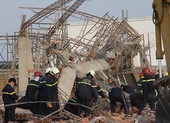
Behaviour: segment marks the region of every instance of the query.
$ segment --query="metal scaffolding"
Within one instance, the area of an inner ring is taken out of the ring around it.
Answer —
[[[126,21],[126,19],[120,22],[117,18],[111,17],[106,13],[103,17],[99,17],[83,12],[75,10],[86,1],[84,0],[76,0],[71,6],[67,5],[70,4],[72,0],[65,0],[63,1],[59,0],[50,5],[43,9],[37,8],[26,7],[22,7],[22,9],[28,9],[33,11],[36,14],[22,24],[20,32],[12,36],[1,36],[1,40],[6,37],[5,43],[11,40],[17,44],[17,39],[18,35],[22,35],[26,31],[28,32],[29,38],[31,45],[32,59],[34,63],[34,69],[43,71],[44,67],[50,66],[49,64],[52,60],[55,67],[57,67],[62,64],[68,66],[71,59],[75,63],[83,61],[87,61],[93,59],[97,59],[102,58],[106,59],[108,53],[114,50],[117,55],[120,55],[118,62],[120,66],[116,66],[119,72],[126,68],[131,69],[126,66],[130,66],[131,62],[126,62],[131,60],[139,51],[142,55],[143,59],[147,60],[143,54],[140,43],[143,39],[141,35],[132,28]],[[82,22],[80,23],[81,28],[78,35],[73,37],[68,33],[69,28],[73,27],[71,20]],[[15,57],[12,53],[15,48],[11,51],[13,57],[12,61],[8,59],[10,52],[8,51],[6,60],[13,62],[12,65],[17,64],[18,57],[15,53]],[[47,54],[47,49],[51,46],[53,47],[49,54]],[[52,46],[56,40],[57,44]],[[5,61],[4,59],[1,54],[2,59]],[[15,49],[17,50],[17,45]],[[49,57],[49,55],[53,57]],[[114,66],[114,64],[111,65]]]

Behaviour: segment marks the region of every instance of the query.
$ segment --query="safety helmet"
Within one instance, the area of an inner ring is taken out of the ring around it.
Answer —
[[[141,79],[144,75],[144,73],[142,72],[141,73],[140,71],[139,76]]]
[[[150,74],[152,76],[154,76],[155,72],[153,71],[151,71]]]
[[[48,73],[52,70],[51,69],[49,66],[47,69],[46,67],[45,73]]]
[[[51,67],[51,73],[52,75],[56,74],[60,72],[58,68],[53,67],[52,69]]]
[[[164,72],[164,76],[168,76],[168,72]]]
[[[93,70],[89,70],[88,73],[92,75],[94,78],[95,72],[94,70]]]
[[[42,73],[40,71],[36,71],[35,73],[34,71],[34,76],[42,76]]]
[[[143,73],[146,74],[150,74],[150,69],[148,67],[144,67],[142,70]]]

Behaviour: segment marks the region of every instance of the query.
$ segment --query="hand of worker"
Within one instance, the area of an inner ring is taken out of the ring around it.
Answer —
[[[47,103],[47,107],[50,108],[52,108],[52,104],[51,103]]]

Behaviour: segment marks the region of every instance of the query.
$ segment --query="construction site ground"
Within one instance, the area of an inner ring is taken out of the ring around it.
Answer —
[[[125,114],[121,111],[117,110],[116,113],[111,113],[109,109],[109,102],[105,101],[105,99],[100,99],[100,101],[98,100],[95,104],[92,109],[92,113],[90,117],[86,118],[80,117],[73,114],[64,110],[60,109],[59,114],[48,117],[49,116],[39,116],[32,114],[32,112],[31,111],[19,108],[16,108],[15,116],[16,118],[16,123],[155,123],[155,114],[154,112],[149,110],[148,106],[142,111],[141,115],[138,115],[135,108],[131,108],[130,115],[127,115]],[[1,100],[0,111],[0,123],[3,123],[4,111],[4,106],[2,101]]]

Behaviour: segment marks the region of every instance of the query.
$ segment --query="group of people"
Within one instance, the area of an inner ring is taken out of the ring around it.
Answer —
[[[75,95],[75,97],[71,98],[65,108],[67,110],[73,113],[74,114],[79,115],[82,113],[79,111],[84,111],[85,115],[85,116],[89,116],[91,112],[92,103],[96,101],[98,99],[98,95],[102,95],[102,98],[107,98],[109,99],[110,107],[110,111],[113,113],[117,112],[119,108],[119,111],[123,111],[125,114],[130,115],[130,107],[135,108],[140,116],[140,114],[141,114],[147,104],[149,104],[151,110],[155,111],[155,104],[157,100],[158,93],[156,88],[154,84],[155,78],[154,80],[154,75],[153,75],[148,67],[144,67],[142,70],[143,75],[140,80],[137,84],[138,86],[140,82],[140,86],[136,88],[131,87],[133,86],[122,84],[121,86],[117,83],[113,82],[111,78],[108,78],[108,82],[106,83],[101,82],[99,81],[96,85],[95,82],[95,72],[90,71],[85,78],[82,78],[82,79],[78,81],[76,90]],[[82,104],[86,106],[87,107],[81,108],[83,107],[76,105],[71,104],[73,103]]]
[[[95,78],[95,70],[89,70],[84,78],[79,79],[79,80],[76,84],[75,96],[68,100],[64,108],[66,110],[74,114],[79,116],[83,114],[83,117],[88,117],[91,113],[93,102],[97,101],[99,94],[103,98],[108,98],[109,100],[111,113],[115,112],[119,102],[120,106],[120,110],[124,110],[124,114],[129,114],[129,105],[125,95],[125,92],[129,94],[129,98],[131,103],[131,106],[137,108],[139,115],[147,103],[149,103],[151,110],[155,110],[155,103],[157,98],[158,92],[157,94],[156,88],[153,84],[155,80],[153,76],[150,73],[150,71],[147,67],[142,70],[143,75],[138,83],[138,88],[136,89],[128,85],[122,85],[120,86],[112,81],[110,77],[107,85],[107,89],[108,95],[104,93],[103,89],[101,85]],[[39,71],[35,72],[33,77],[30,79],[27,87],[25,96],[19,99],[14,90],[14,86],[16,86],[16,78],[10,78],[8,82],[2,91],[3,95],[3,99],[5,106],[5,115],[4,122],[7,123],[8,121],[15,122],[15,110],[16,106],[12,105],[13,106],[7,105],[14,103],[18,100],[18,102],[28,102],[25,104],[19,105],[18,107],[29,109],[35,114],[44,116],[53,113],[59,109],[58,92],[58,80],[60,72],[58,68],[47,68],[44,75]]]
[[[16,79],[14,78],[10,78],[5,86],[2,91],[3,96],[3,100],[5,107],[5,112],[4,123],[13,122],[15,122],[15,108],[17,107],[27,109],[29,109],[32,113],[40,115],[47,115],[59,109],[58,96],[58,89],[57,84],[58,86],[58,80],[59,74],[60,72],[58,68],[47,68],[45,72],[45,73],[44,77],[41,72],[37,71],[36,71],[31,79],[30,79],[28,84],[26,90],[25,96],[24,96],[19,99],[14,90],[14,86],[16,86]],[[18,103],[16,106],[15,103],[18,102]]]

